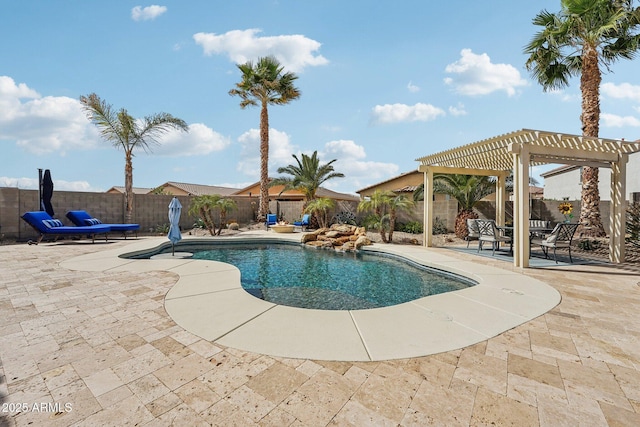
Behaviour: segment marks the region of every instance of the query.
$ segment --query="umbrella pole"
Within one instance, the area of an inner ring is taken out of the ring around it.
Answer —
[[[172,256],[175,256],[175,244],[172,243]]]

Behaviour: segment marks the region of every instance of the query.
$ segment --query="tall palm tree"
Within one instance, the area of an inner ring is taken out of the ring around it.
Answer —
[[[454,228],[456,236],[460,238],[466,237],[468,232],[466,222],[467,218],[478,218],[478,216],[473,210],[474,206],[482,199],[495,191],[495,183],[492,178],[485,176],[480,176],[456,174],[434,174],[434,192],[448,195],[453,198],[458,202],[458,212],[456,216]],[[423,196],[419,195],[418,190],[414,194],[414,200],[422,200]]]
[[[335,171],[332,165],[337,159],[332,160],[327,163],[321,165],[316,151],[310,156],[303,153],[300,160],[294,153],[292,156],[296,161],[297,165],[291,164],[285,167],[278,168],[278,173],[291,175],[291,177],[281,177],[273,179],[270,183],[270,186],[283,185],[284,187],[283,191],[294,189],[301,191],[304,195],[307,203],[316,198],[316,192],[323,183],[331,179],[344,177],[345,175]]]
[[[141,149],[147,152],[151,151],[152,145],[159,145],[158,138],[173,128],[188,133],[188,126],[186,122],[167,113],[159,113],[145,117],[141,120],[136,120],[123,108],[116,112],[109,104],[94,93],[87,96],[80,96],[80,102],[90,121],[100,129],[101,136],[107,141],[112,143],[116,148],[121,148],[125,154],[125,204],[126,222],[132,222],[133,210],[133,173],[132,160],[135,150]]]
[[[294,73],[286,72],[274,56],[260,57],[255,64],[250,61],[244,64],[239,64],[238,67],[242,74],[242,80],[236,84],[236,88],[230,90],[229,95],[241,97],[240,107],[243,109],[249,106],[261,105],[260,122],[260,155],[261,159],[260,172],[260,197],[258,213],[258,220],[263,221],[268,211],[268,187],[269,183],[268,170],[269,138],[269,128],[268,105],[284,105],[300,97],[300,91],[293,85],[297,77]]]
[[[414,201],[408,198],[403,194],[399,194],[389,199],[388,203],[389,213],[389,242],[392,242],[394,229],[398,211],[399,212],[405,212],[411,210],[415,205]]]
[[[583,136],[598,137],[600,114],[599,92],[602,76],[601,66],[607,69],[618,59],[633,59],[639,48],[640,8],[633,6],[634,0],[561,0],[561,11],[555,14],[544,10],[533,19],[533,24],[542,28],[525,48],[524,52],[529,55],[525,66],[542,86],[544,91],[568,87],[570,78],[580,76],[580,87],[582,98],[581,121]],[[601,219],[599,205],[600,197],[598,187],[599,174],[597,168],[583,167],[580,224],[597,237],[605,234]]]
[[[372,211],[379,226],[379,230],[381,238],[384,243],[388,242],[384,225],[383,227],[383,222],[387,207],[389,206],[391,199],[395,198],[395,194],[391,191],[375,190],[369,198],[359,202],[357,209],[358,212],[365,211]]]

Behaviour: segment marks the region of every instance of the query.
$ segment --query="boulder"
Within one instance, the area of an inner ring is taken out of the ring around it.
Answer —
[[[363,246],[367,245],[371,245],[373,243],[365,236],[361,236],[355,241],[354,245],[356,249],[360,249]]]
[[[364,227],[358,227],[346,224],[335,224],[328,228],[319,229],[313,232],[302,234],[301,242],[313,247],[326,248],[332,248],[343,251],[353,251],[359,249],[363,246],[373,244],[366,236],[366,231]]]

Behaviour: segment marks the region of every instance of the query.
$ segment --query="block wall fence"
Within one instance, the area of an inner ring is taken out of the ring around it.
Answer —
[[[88,211],[93,216],[99,218],[105,223],[121,223],[125,222],[124,199],[123,194],[60,191],[55,191],[52,200],[55,216],[66,225],[72,225],[65,215],[67,211],[81,209]],[[0,237],[22,241],[37,237],[35,231],[20,218],[24,212],[39,210],[38,191],[21,189],[10,187],[0,187]],[[146,194],[134,196],[133,222],[141,224],[141,234],[154,234],[158,228],[168,226],[168,206],[173,196],[167,195]],[[227,215],[228,222],[235,221],[242,225],[255,224],[257,205],[257,198],[230,196],[237,202],[238,208]],[[558,222],[565,220],[556,208],[561,201],[531,200],[531,217]],[[269,206],[272,213],[276,213],[285,220],[291,222],[301,218],[303,205],[302,201],[271,201]],[[442,220],[449,231],[453,229],[458,203],[454,200],[434,201],[434,216]],[[189,209],[193,196],[177,196],[183,207],[180,223],[182,230],[191,229],[197,218],[188,214]],[[398,222],[423,221],[423,202],[418,202],[412,213],[399,213]],[[347,211],[354,213],[359,221],[368,214],[357,212],[357,202],[339,202],[334,210],[328,214],[331,218],[336,212]],[[492,218],[495,214],[495,202],[481,202],[475,207],[481,218]],[[609,230],[609,201],[602,201],[600,207],[605,230]],[[572,201],[574,208],[574,222],[579,218],[580,201]],[[511,218],[512,209],[511,202],[507,202],[507,220]]]

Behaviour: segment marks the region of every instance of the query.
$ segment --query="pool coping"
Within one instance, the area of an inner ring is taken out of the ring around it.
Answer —
[[[448,256],[441,249],[418,246],[375,244],[364,249],[404,257],[418,263],[467,277],[479,283],[466,289],[430,296],[390,307],[362,310],[338,311],[305,309],[274,304],[254,297],[241,288],[239,269],[221,262],[167,257],[139,260],[120,258],[121,254],[149,250],[168,243],[167,238],[140,238],[122,247],[83,255],[61,262],[61,266],[71,270],[113,272],[125,271],[138,272],[161,270],[175,273],[180,277],[165,296],[165,310],[176,323],[193,334],[220,345],[272,356],[303,359],[343,361],[377,361],[418,357],[462,348],[488,339],[542,315],[557,305],[561,299],[559,292],[545,283],[516,271],[511,271]],[[274,240],[299,242],[301,233],[290,234],[255,231],[222,238],[184,238],[185,242]]]

